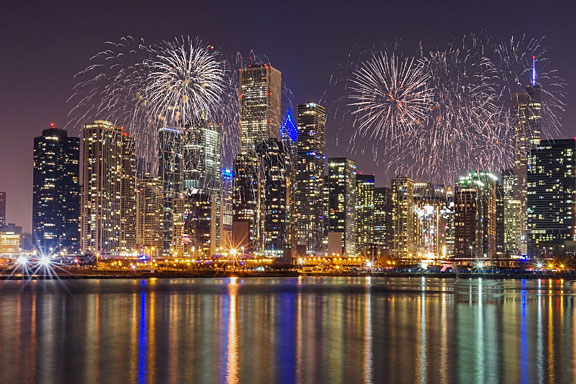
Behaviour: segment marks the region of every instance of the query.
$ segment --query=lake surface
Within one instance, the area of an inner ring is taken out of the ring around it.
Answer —
[[[0,382],[5,383],[155,383],[367,383],[374,382],[407,383],[427,382],[498,383],[576,383],[576,338],[575,283],[561,280],[467,280],[412,278],[377,278],[301,277],[297,278],[258,278],[118,280],[0,281]]]

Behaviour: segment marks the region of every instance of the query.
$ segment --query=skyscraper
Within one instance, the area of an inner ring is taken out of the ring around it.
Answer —
[[[79,161],[80,138],[68,137],[66,130],[58,129],[52,123],[51,128],[43,130],[42,135],[34,139],[33,210],[33,236],[36,247],[42,252],[57,252],[64,249],[69,252],[78,252],[80,243],[79,229],[80,207]],[[5,209],[5,195],[0,197],[0,210]]]
[[[542,140],[532,152],[528,169],[528,190],[527,195],[528,217],[528,257],[551,257],[556,253],[565,251],[565,241],[574,241],[575,237],[576,179],[575,173],[576,167],[576,141],[572,139],[560,139],[558,140]]]
[[[496,254],[496,190],[498,178],[492,173],[472,171],[468,175],[460,177],[456,184],[455,199],[455,256],[470,258],[493,258]]]
[[[269,138],[273,138],[280,139],[281,111],[281,72],[267,64],[252,64],[247,67],[240,69],[240,138],[240,153],[246,153],[255,150],[257,144]]]
[[[330,158],[328,161],[328,200],[329,216],[328,243],[329,251],[335,251],[339,254],[343,254],[347,256],[356,256],[356,165],[355,161],[345,158]]]
[[[296,244],[304,245],[307,252],[312,253],[324,251],[324,229],[326,209],[326,203],[323,196],[324,173],[325,163],[325,135],[326,113],[323,106],[314,103],[298,104],[298,136],[296,156],[296,175],[295,200],[295,220]]]
[[[158,176],[163,186],[163,202],[162,206],[163,228],[163,254],[169,254],[171,246],[174,240],[174,209],[175,199],[180,198],[183,189],[182,176],[182,130],[178,128],[172,128],[164,127],[159,130],[159,147]]]
[[[433,257],[445,258],[448,253],[448,247],[446,243],[446,232],[448,224],[450,211],[450,206],[451,188],[440,184],[436,184],[428,182],[414,182],[414,205],[416,222],[415,225],[415,233],[416,252],[428,258]]]
[[[194,257],[207,257],[215,254],[217,235],[217,226],[215,222],[216,218],[217,195],[200,192],[200,190],[187,191],[185,197],[186,201],[185,205],[183,237],[184,235],[184,253]]]
[[[374,242],[376,245],[379,255],[385,255],[389,256],[391,254],[393,233],[392,228],[392,200],[391,189],[387,187],[374,188]]]
[[[234,213],[232,231],[233,245],[251,252],[261,250],[263,243],[263,237],[261,220],[260,193],[262,187],[259,183],[260,157],[257,151],[257,146],[271,138],[280,140],[281,110],[281,72],[267,64],[252,64],[240,70],[239,98],[240,120],[240,150],[235,160],[234,167]]]
[[[200,224],[195,222],[192,226],[187,224],[184,232],[189,235],[186,229],[194,228],[196,233],[201,230],[199,228],[209,223],[210,227],[207,233],[209,237],[203,236],[194,236],[195,249],[206,249],[206,254],[213,254],[220,238],[218,213],[220,208],[220,200],[221,178],[220,172],[221,160],[221,150],[220,125],[202,120],[184,129],[182,140],[182,155],[183,187],[187,201],[185,210],[192,212],[209,212],[212,216]],[[206,240],[206,244],[202,245],[198,242],[202,239]],[[206,198],[205,203],[197,200],[201,198]],[[214,210],[211,209],[214,204]]]
[[[267,256],[277,257],[282,256],[290,246],[290,213],[288,209],[290,188],[289,176],[290,172],[290,154],[286,144],[278,139],[271,138],[258,144],[256,149],[260,159],[259,203],[260,211],[260,236],[261,248]]]
[[[259,232],[259,197],[258,193],[259,183],[258,173],[259,161],[255,153],[241,153],[236,156],[234,167],[233,206],[232,241],[232,246],[237,247],[244,247],[246,251],[252,251],[257,250],[258,246]]]
[[[0,227],[4,226],[7,222],[6,217],[6,192],[0,192]]]
[[[98,120],[93,123],[84,125],[83,134],[83,169],[81,231],[81,247],[84,252],[108,254],[116,254],[134,251],[136,224],[136,198],[132,194],[136,195],[135,180],[134,140],[124,132],[121,127],[116,127],[109,121]]]
[[[514,199],[520,201],[521,206],[520,217],[522,229],[521,248],[521,253],[526,253],[527,235],[526,199],[527,185],[527,166],[530,153],[539,143],[541,136],[541,87],[536,81],[535,57],[533,57],[533,66],[531,74],[531,84],[522,91],[515,93],[513,97],[514,155],[514,173],[515,177],[514,186]]]
[[[163,200],[162,195],[163,187],[161,182],[158,178],[152,177],[148,174],[146,174],[137,180],[137,223],[136,227],[137,239],[137,244],[140,250],[150,255],[160,256],[162,251],[162,212]]]
[[[374,196],[375,179],[374,175],[356,174],[356,251],[360,254],[367,256],[375,255],[374,228],[375,222],[374,217],[375,213]]]
[[[414,182],[411,178],[405,177],[398,177],[393,179],[391,183],[392,195],[392,214],[393,236],[393,246],[392,253],[395,258],[416,258],[416,236],[415,223],[416,219],[414,205]]]
[[[503,253],[511,255],[517,255],[521,254],[522,246],[522,238],[523,234],[522,227],[522,219],[524,215],[522,212],[522,202],[519,200],[514,198],[514,185],[516,176],[514,174],[512,170],[506,170],[502,172],[503,213],[503,222],[504,240]]]

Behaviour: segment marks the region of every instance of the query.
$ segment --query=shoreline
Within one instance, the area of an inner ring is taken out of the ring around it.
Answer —
[[[296,271],[261,272],[250,272],[246,271],[232,272],[212,271],[192,272],[172,272],[140,273],[128,272],[124,273],[110,272],[79,274],[67,274],[59,273],[55,274],[13,275],[0,274],[0,280],[42,280],[113,279],[148,279],[157,278],[166,279],[189,278],[229,278],[233,277],[248,278],[263,278],[296,277],[304,276],[309,277],[364,277],[387,278],[420,278],[461,279],[519,280],[526,279],[530,280],[551,279],[576,280],[576,274],[555,272],[547,273],[538,272],[534,273],[428,273],[387,272],[345,273],[304,273]]]

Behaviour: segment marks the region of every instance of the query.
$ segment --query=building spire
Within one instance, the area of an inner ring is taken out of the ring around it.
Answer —
[[[536,56],[532,56],[532,76],[531,80],[532,86],[535,86],[536,84]]]

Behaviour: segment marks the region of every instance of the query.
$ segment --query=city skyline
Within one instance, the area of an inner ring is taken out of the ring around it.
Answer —
[[[14,15],[4,27],[21,32],[6,45],[13,53],[8,72],[19,73],[39,84],[40,88],[8,79],[2,102],[7,112],[0,114],[0,130],[10,138],[0,144],[3,162],[0,166],[0,190],[7,192],[7,219],[24,227],[25,232],[30,232],[32,212],[32,159],[29,142],[53,121],[60,128],[64,127],[69,106],[66,101],[74,84],[73,75],[83,68],[88,58],[103,47],[105,41],[114,41],[125,35],[140,35],[151,41],[187,34],[197,35],[225,50],[247,52],[251,49],[264,54],[283,72],[287,86],[294,94],[294,103],[312,101],[322,103],[322,97],[337,66],[351,50],[375,44],[393,43],[395,39],[403,39],[411,46],[420,41],[433,46],[455,39],[463,33],[487,31],[503,38],[512,34],[526,34],[537,37],[545,36],[550,58],[567,82],[567,111],[564,117],[563,134],[557,137],[569,137],[574,135],[574,128],[570,121],[574,120],[574,70],[570,64],[572,53],[565,38],[569,32],[569,23],[550,23],[551,16],[563,18],[570,13],[570,5],[534,3],[532,7],[509,4],[494,4],[494,10],[487,12],[488,7],[471,5],[450,7],[446,4],[435,6],[423,4],[413,5],[384,4],[376,6],[360,3],[357,16],[345,3],[336,3],[328,13],[321,13],[321,3],[309,16],[298,15],[296,6],[281,4],[274,8],[257,11],[249,5],[243,8],[233,4],[219,4],[214,8],[200,5],[195,11],[199,15],[220,11],[225,16],[213,26],[200,22],[193,27],[159,25],[157,30],[143,29],[153,5],[146,5],[131,17],[125,17],[129,9],[127,5],[114,9],[115,16],[124,19],[117,27],[104,33],[85,29],[83,24],[112,9],[105,6],[93,15],[85,14],[72,5],[62,4],[46,11],[55,22],[69,20],[71,24],[61,31],[50,30],[48,34],[39,33],[36,26],[23,31],[11,22],[24,19],[30,12],[29,4],[14,5],[7,11]],[[342,127],[343,123],[333,120],[332,110],[327,106],[328,121],[326,125],[327,157],[347,156],[357,161],[359,170],[376,175],[377,186],[386,185],[378,166],[372,162],[369,155],[354,153],[347,147],[350,128]],[[258,16],[262,12],[267,12],[274,19],[261,24],[245,23],[247,35],[235,36],[217,28],[230,19],[229,15],[244,14],[248,21]],[[386,27],[364,22],[360,14],[371,20],[377,16],[367,15],[372,8],[407,17],[407,11],[421,23],[412,23],[409,29],[390,17],[391,26]],[[450,23],[442,31],[429,32],[432,20],[451,20],[455,14],[459,14],[458,23]],[[285,46],[297,41],[303,43],[296,56]],[[287,19],[296,15],[300,29],[287,28]],[[84,33],[82,41],[71,35],[69,28],[76,28]],[[320,28],[321,32],[314,40],[302,37]],[[316,65],[301,70],[313,57]],[[265,36],[258,33],[263,26],[271,31]],[[80,132],[70,129],[69,136],[79,137]],[[34,113],[22,109],[34,104]],[[348,26],[347,32],[340,31],[340,25]],[[35,54],[41,59],[32,61],[30,56]],[[69,60],[56,59],[64,54]],[[484,15],[478,21],[474,14]],[[516,17],[508,17],[512,9]],[[538,24],[528,21],[539,18]],[[43,13],[33,12],[35,18]]]

